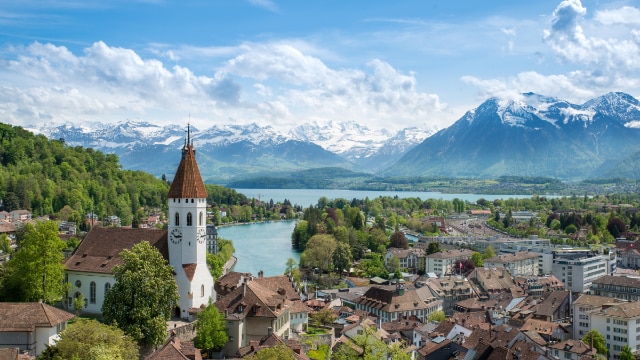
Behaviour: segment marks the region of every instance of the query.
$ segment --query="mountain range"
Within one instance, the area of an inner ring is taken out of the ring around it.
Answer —
[[[369,173],[373,176],[392,177],[442,176],[446,177],[491,178],[508,175],[525,176],[543,176],[566,180],[612,177],[640,178],[640,103],[633,96],[623,93],[609,93],[580,104],[527,92],[516,99],[491,98],[465,114],[451,126],[442,130],[409,128],[394,133],[387,130],[374,130],[354,122],[335,122],[302,124],[283,134],[269,125],[217,125],[202,131],[191,126],[191,136],[198,152],[198,160],[204,181],[222,184],[254,177],[281,176],[298,171],[316,168],[338,168]],[[67,145],[88,147],[118,155],[124,168],[142,170],[158,176],[171,176],[179,160],[178,151],[185,142],[186,128],[178,125],[162,126],[138,120],[128,120],[115,124],[107,124],[93,128],[68,125],[55,126],[45,125],[30,130],[53,139],[63,139]]]

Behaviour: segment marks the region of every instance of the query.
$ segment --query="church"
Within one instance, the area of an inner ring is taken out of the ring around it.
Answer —
[[[174,309],[172,315],[189,321],[195,319],[197,312],[209,303],[209,299],[215,300],[214,280],[209,271],[206,263],[207,245],[206,221],[207,193],[196,160],[196,152],[188,130],[188,136],[182,149],[181,160],[168,193],[168,230],[93,227],[71,257],[65,263],[66,280],[70,287],[66,302],[69,310],[74,310],[74,299],[82,294],[84,298],[84,306],[80,311],[87,313],[100,314],[105,294],[116,281],[111,273],[114,266],[123,263],[119,254],[125,249],[129,249],[139,242],[147,241],[158,250],[174,269],[174,276],[178,286],[179,300]]]

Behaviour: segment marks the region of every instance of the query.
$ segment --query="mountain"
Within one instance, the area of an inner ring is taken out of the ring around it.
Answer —
[[[323,124],[313,123],[299,126],[284,134],[269,126],[261,126],[257,124],[241,125],[216,125],[203,131],[191,126],[191,137],[195,143],[202,175],[205,181],[224,184],[234,181],[276,174],[290,173],[316,168],[339,168],[372,172],[381,170],[395,162],[408,149],[423,141],[431,133],[415,128],[405,129],[395,134],[385,130],[375,131],[352,122],[343,123],[331,122]],[[124,168],[146,171],[157,176],[164,174],[171,176],[179,160],[175,155],[185,142],[186,128],[177,125],[163,126],[137,120],[128,120],[113,124],[81,127],[69,125],[55,126],[46,125],[32,130],[53,139],[64,139],[67,145],[88,147],[118,155]]]
[[[443,176],[477,178],[495,178],[506,175],[529,176],[546,176],[566,180],[576,180],[588,178],[617,177],[638,177],[633,165],[638,163],[638,153],[640,149],[640,101],[625,93],[609,93],[578,105],[562,100],[531,93],[526,93],[516,100],[493,98],[487,100],[475,109],[469,111],[451,126],[431,136],[410,150],[396,163],[382,173],[387,176]]]

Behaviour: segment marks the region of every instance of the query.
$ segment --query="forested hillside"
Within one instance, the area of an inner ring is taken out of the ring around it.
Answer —
[[[79,147],[66,146],[63,140],[49,140],[44,136],[34,134],[21,128],[0,123],[0,196],[4,210],[28,209],[36,216],[58,213],[67,204],[80,216],[92,211],[100,217],[115,215],[121,218],[123,225],[130,224],[141,208],[160,208],[165,207],[169,184],[145,172],[122,170],[117,156]]]

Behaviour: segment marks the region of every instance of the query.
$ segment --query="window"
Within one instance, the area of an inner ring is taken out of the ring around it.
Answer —
[[[106,284],[105,282],[104,290],[106,296],[106,293],[110,290],[111,286],[112,285],[108,282]]]
[[[75,283],[75,285],[78,289],[81,288],[82,283],[81,282],[80,280],[76,280]]]
[[[175,222],[174,220],[175,226],[179,226],[180,224],[179,218],[179,214],[177,211],[175,214]]]
[[[95,282],[92,281],[90,284],[90,303],[95,304],[96,302],[96,286]]]
[[[185,225],[189,226],[192,226],[192,215],[190,211],[187,215],[187,224]]]
[[[570,352],[565,352],[564,354],[564,358],[567,359],[571,359],[572,355]]]
[[[201,285],[201,297],[204,297],[205,295],[205,290],[204,285]]]
[[[203,225],[203,214],[201,211],[199,214],[199,221],[198,225],[201,226]]]

